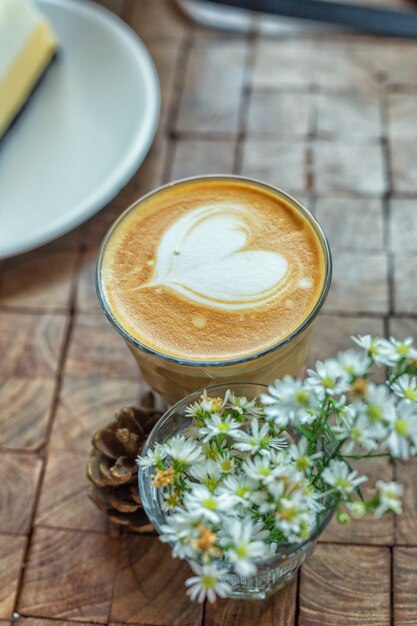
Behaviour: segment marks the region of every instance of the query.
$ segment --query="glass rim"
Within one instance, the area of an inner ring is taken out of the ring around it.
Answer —
[[[146,353],[173,364],[192,367],[216,368],[247,363],[272,353],[291,342],[307,328],[308,328],[323,306],[330,287],[332,275],[332,258],[329,243],[324,230],[308,208],[290,194],[277,187],[254,178],[239,175],[221,174],[212,174],[210,175],[200,175],[179,179],[162,185],[142,196],[125,209],[109,228],[101,243],[97,257],[95,277],[97,298],[104,313],[112,325],[128,344]],[[305,217],[314,230],[319,239],[325,262],[325,275],[322,288],[318,299],[308,316],[286,337],[268,347],[248,355],[229,359],[203,361],[172,356],[159,351],[148,346],[127,332],[114,316],[105,297],[101,279],[101,271],[104,253],[107,245],[114,232],[126,216],[139,205],[149,198],[166,189],[185,184],[190,184],[199,180],[224,180],[245,182],[266,189],[288,201],[293,207]]]
[[[148,448],[158,442],[158,434],[169,419],[178,412],[179,408],[190,404],[205,392],[214,394],[229,389],[233,392],[238,386],[253,387],[267,391],[268,385],[261,383],[237,381],[229,383],[221,383],[196,390],[187,395],[182,398],[169,408],[165,412],[159,419],[154,426],[146,439],[145,443],[141,452],[141,456],[146,455]],[[279,554],[260,560],[256,561],[257,567],[267,566],[281,559],[281,555],[285,554],[287,558],[291,558],[295,557],[297,553],[307,548],[310,543],[314,542],[317,538],[324,530],[334,515],[335,509],[336,508],[332,507],[328,510],[323,512],[319,522],[310,536],[306,539],[299,543],[293,544],[282,544],[288,548],[283,550]],[[151,468],[144,469],[138,472],[138,489],[145,512],[158,534],[163,534],[162,526],[152,513],[153,504],[149,501],[145,484],[150,478]],[[158,509],[162,513],[162,509]]]

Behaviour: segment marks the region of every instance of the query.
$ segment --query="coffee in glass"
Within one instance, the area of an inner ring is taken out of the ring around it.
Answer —
[[[331,279],[331,259],[328,243],[322,230],[307,209],[285,193],[268,185],[241,177],[209,176],[178,181],[152,192],[134,204],[113,225],[102,244],[97,265],[97,287],[99,299],[107,316],[129,345],[147,382],[171,403],[194,390],[211,384],[238,381],[269,383],[285,374],[297,374],[304,364],[308,354],[311,322],[324,302]]]

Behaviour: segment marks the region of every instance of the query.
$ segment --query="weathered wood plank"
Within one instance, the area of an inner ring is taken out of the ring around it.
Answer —
[[[12,377],[7,380],[0,382],[0,448],[7,449],[35,451],[44,444],[54,394],[55,384],[52,379],[40,379],[36,378],[30,379]]]
[[[384,254],[376,253],[367,254],[348,252],[340,252],[333,258],[333,273],[332,286],[326,304],[326,312],[367,313],[385,314],[389,312],[388,267],[388,260]]]
[[[417,483],[416,479],[417,475],[417,459],[413,459],[406,462],[396,461],[395,468],[396,480],[404,486],[403,507],[403,513],[395,518],[395,544],[417,545]]]
[[[189,600],[185,593],[184,581],[192,574],[190,569],[184,561],[171,559],[169,546],[161,543],[157,537],[140,537],[128,536],[125,541],[122,557],[116,578],[111,613],[111,621],[152,626],[200,626],[202,614],[202,606]]]
[[[19,307],[40,310],[52,310],[64,311],[69,307],[77,256],[77,250],[56,251],[49,248],[33,251],[8,261],[0,285],[0,307]]]
[[[205,613],[204,626],[255,626],[295,626],[296,597],[297,583],[292,583],[265,601],[254,601],[220,600],[211,605],[207,603]]]
[[[417,596],[416,592],[417,586],[417,548],[409,548],[395,547],[393,553],[394,565],[393,569],[394,605],[394,626],[412,626],[416,623],[417,609]]]
[[[89,484],[86,478],[86,456],[83,452],[62,450],[52,450],[49,455],[36,517],[35,524],[66,529],[104,531],[107,526],[107,519],[105,514],[97,509],[87,496]]]
[[[187,68],[185,70],[185,86],[181,96],[178,117],[175,127],[178,132],[185,131],[196,131],[212,133],[226,133],[233,134],[238,131],[239,114],[241,97],[244,80],[244,69],[247,52],[245,42],[220,39],[208,39],[207,41],[193,46],[190,52]]]
[[[10,619],[13,613],[23,559],[27,541],[26,537],[20,536],[0,535],[0,619]]]
[[[32,515],[42,464],[39,456],[20,453],[2,452],[0,456],[0,532],[9,533],[27,533],[30,528]]]
[[[15,314],[2,312],[0,316],[0,366],[1,372],[0,376],[3,380],[14,376],[29,378],[53,378],[56,372],[67,324],[67,318],[63,315],[50,315],[20,314],[17,318]]]
[[[28,563],[23,583],[23,589],[18,609],[23,615],[68,619],[80,622],[92,621],[103,624],[107,622],[111,598],[111,594],[118,552],[118,541],[99,533],[86,533],[55,529],[37,528],[33,538]]]
[[[139,382],[90,377],[77,379],[65,378],[59,399],[56,417],[54,423],[51,439],[51,447],[63,450],[78,450],[87,455],[91,447],[91,438],[95,430],[112,421],[117,410],[125,406],[136,405],[145,386]]]
[[[65,370],[66,376],[73,378],[84,378],[90,375],[98,377],[106,377],[115,379],[129,379],[138,380],[139,374],[135,361],[123,339],[112,327],[103,314],[94,315],[82,314],[77,316],[67,359]]]
[[[321,543],[310,561],[302,566],[300,584],[300,605],[299,626],[390,626],[390,552],[388,548],[325,545]]]

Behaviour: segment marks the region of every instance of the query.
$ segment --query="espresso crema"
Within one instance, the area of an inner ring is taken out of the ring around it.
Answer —
[[[127,334],[149,348],[165,355],[198,362],[227,361],[257,353],[279,342],[296,330],[308,317],[321,295],[326,270],[322,247],[314,228],[290,200],[266,186],[237,179],[208,178],[185,181],[165,188],[146,197],[122,216],[107,238],[102,258],[100,284],[107,309]]]

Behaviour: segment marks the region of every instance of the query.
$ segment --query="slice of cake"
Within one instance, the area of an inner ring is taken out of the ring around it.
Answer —
[[[47,68],[58,46],[58,41],[47,21],[30,0],[0,0],[0,139],[29,97],[33,89]]]

